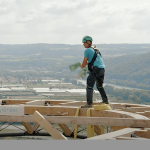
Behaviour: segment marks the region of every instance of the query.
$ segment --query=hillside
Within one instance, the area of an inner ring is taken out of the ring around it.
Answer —
[[[120,57],[107,59],[105,60],[107,68],[106,77],[109,81],[109,82],[126,86],[136,87],[139,88],[143,87],[145,89],[150,89],[150,53],[147,53],[143,54],[139,54],[126,56],[122,56]]]
[[[32,56],[47,57],[51,57],[60,58],[63,56],[74,56],[74,57],[78,56],[82,56],[84,51],[84,48],[82,44],[80,45],[76,45],[58,44],[22,44],[8,45],[0,44],[0,55],[4,55],[21,56]],[[96,45],[104,55],[109,55],[113,56],[117,54],[121,54],[121,55],[125,54],[125,55],[129,54],[133,54],[150,52],[150,44],[96,44]]]
[[[70,72],[68,65],[72,64],[78,61],[82,62],[83,58],[84,49],[83,45],[78,45],[56,44],[33,44],[11,45],[6,45],[0,44],[0,70],[1,68],[0,76],[5,76],[10,75],[22,77],[24,76],[23,74],[34,77],[35,76],[39,77],[44,76],[53,76],[58,78],[62,78],[62,77],[67,79],[67,81],[74,79],[77,75],[75,74],[78,72]],[[150,44],[97,44],[97,46],[101,52],[106,65],[106,73],[105,82],[112,83],[120,85],[133,87],[146,89],[150,89],[150,78],[149,80],[150,72]],[[15,70],[20,71],[18,70],[24,71],[24,73],[14,72]],[[44,73],[41,71],[48,71],[48,73]],[[57,72],[61,72],[61,74],[56,74]]]

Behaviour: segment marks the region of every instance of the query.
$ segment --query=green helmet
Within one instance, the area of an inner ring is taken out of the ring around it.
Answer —
[[[93,41],[92,37],[88,36],[84,36],[82,40],[82,44],[83,43],[87,41],[91,41],[92,42]]]

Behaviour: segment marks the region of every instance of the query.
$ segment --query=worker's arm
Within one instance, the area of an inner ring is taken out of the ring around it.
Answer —
[[[87,64],[88,64],[88,63],[87,59],[88,61],[87,57],[84,57],[83,63],[79,66],[83,69]]]

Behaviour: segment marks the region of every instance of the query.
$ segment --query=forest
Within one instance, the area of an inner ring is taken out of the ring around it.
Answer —
[[[106,91],[110,98],[111,101],[111,97],[113,99],[118,99],[116,100],[121,101],[125,103],[129,103],[144,104],[150,104],[150,91],[146,90],[139,90],[133,89],[135,90],[119,89],[115,88],[111,86],[106,85],[105,88]]]

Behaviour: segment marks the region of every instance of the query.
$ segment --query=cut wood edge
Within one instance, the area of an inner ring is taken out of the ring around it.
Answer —
[[[67,138],[61,134],[58,130],[54,128],[55,127],[51,125],[38,111],[35,111],[34,115],[33,116],[34,120],[48,132],[54,139],[67,140]]]

